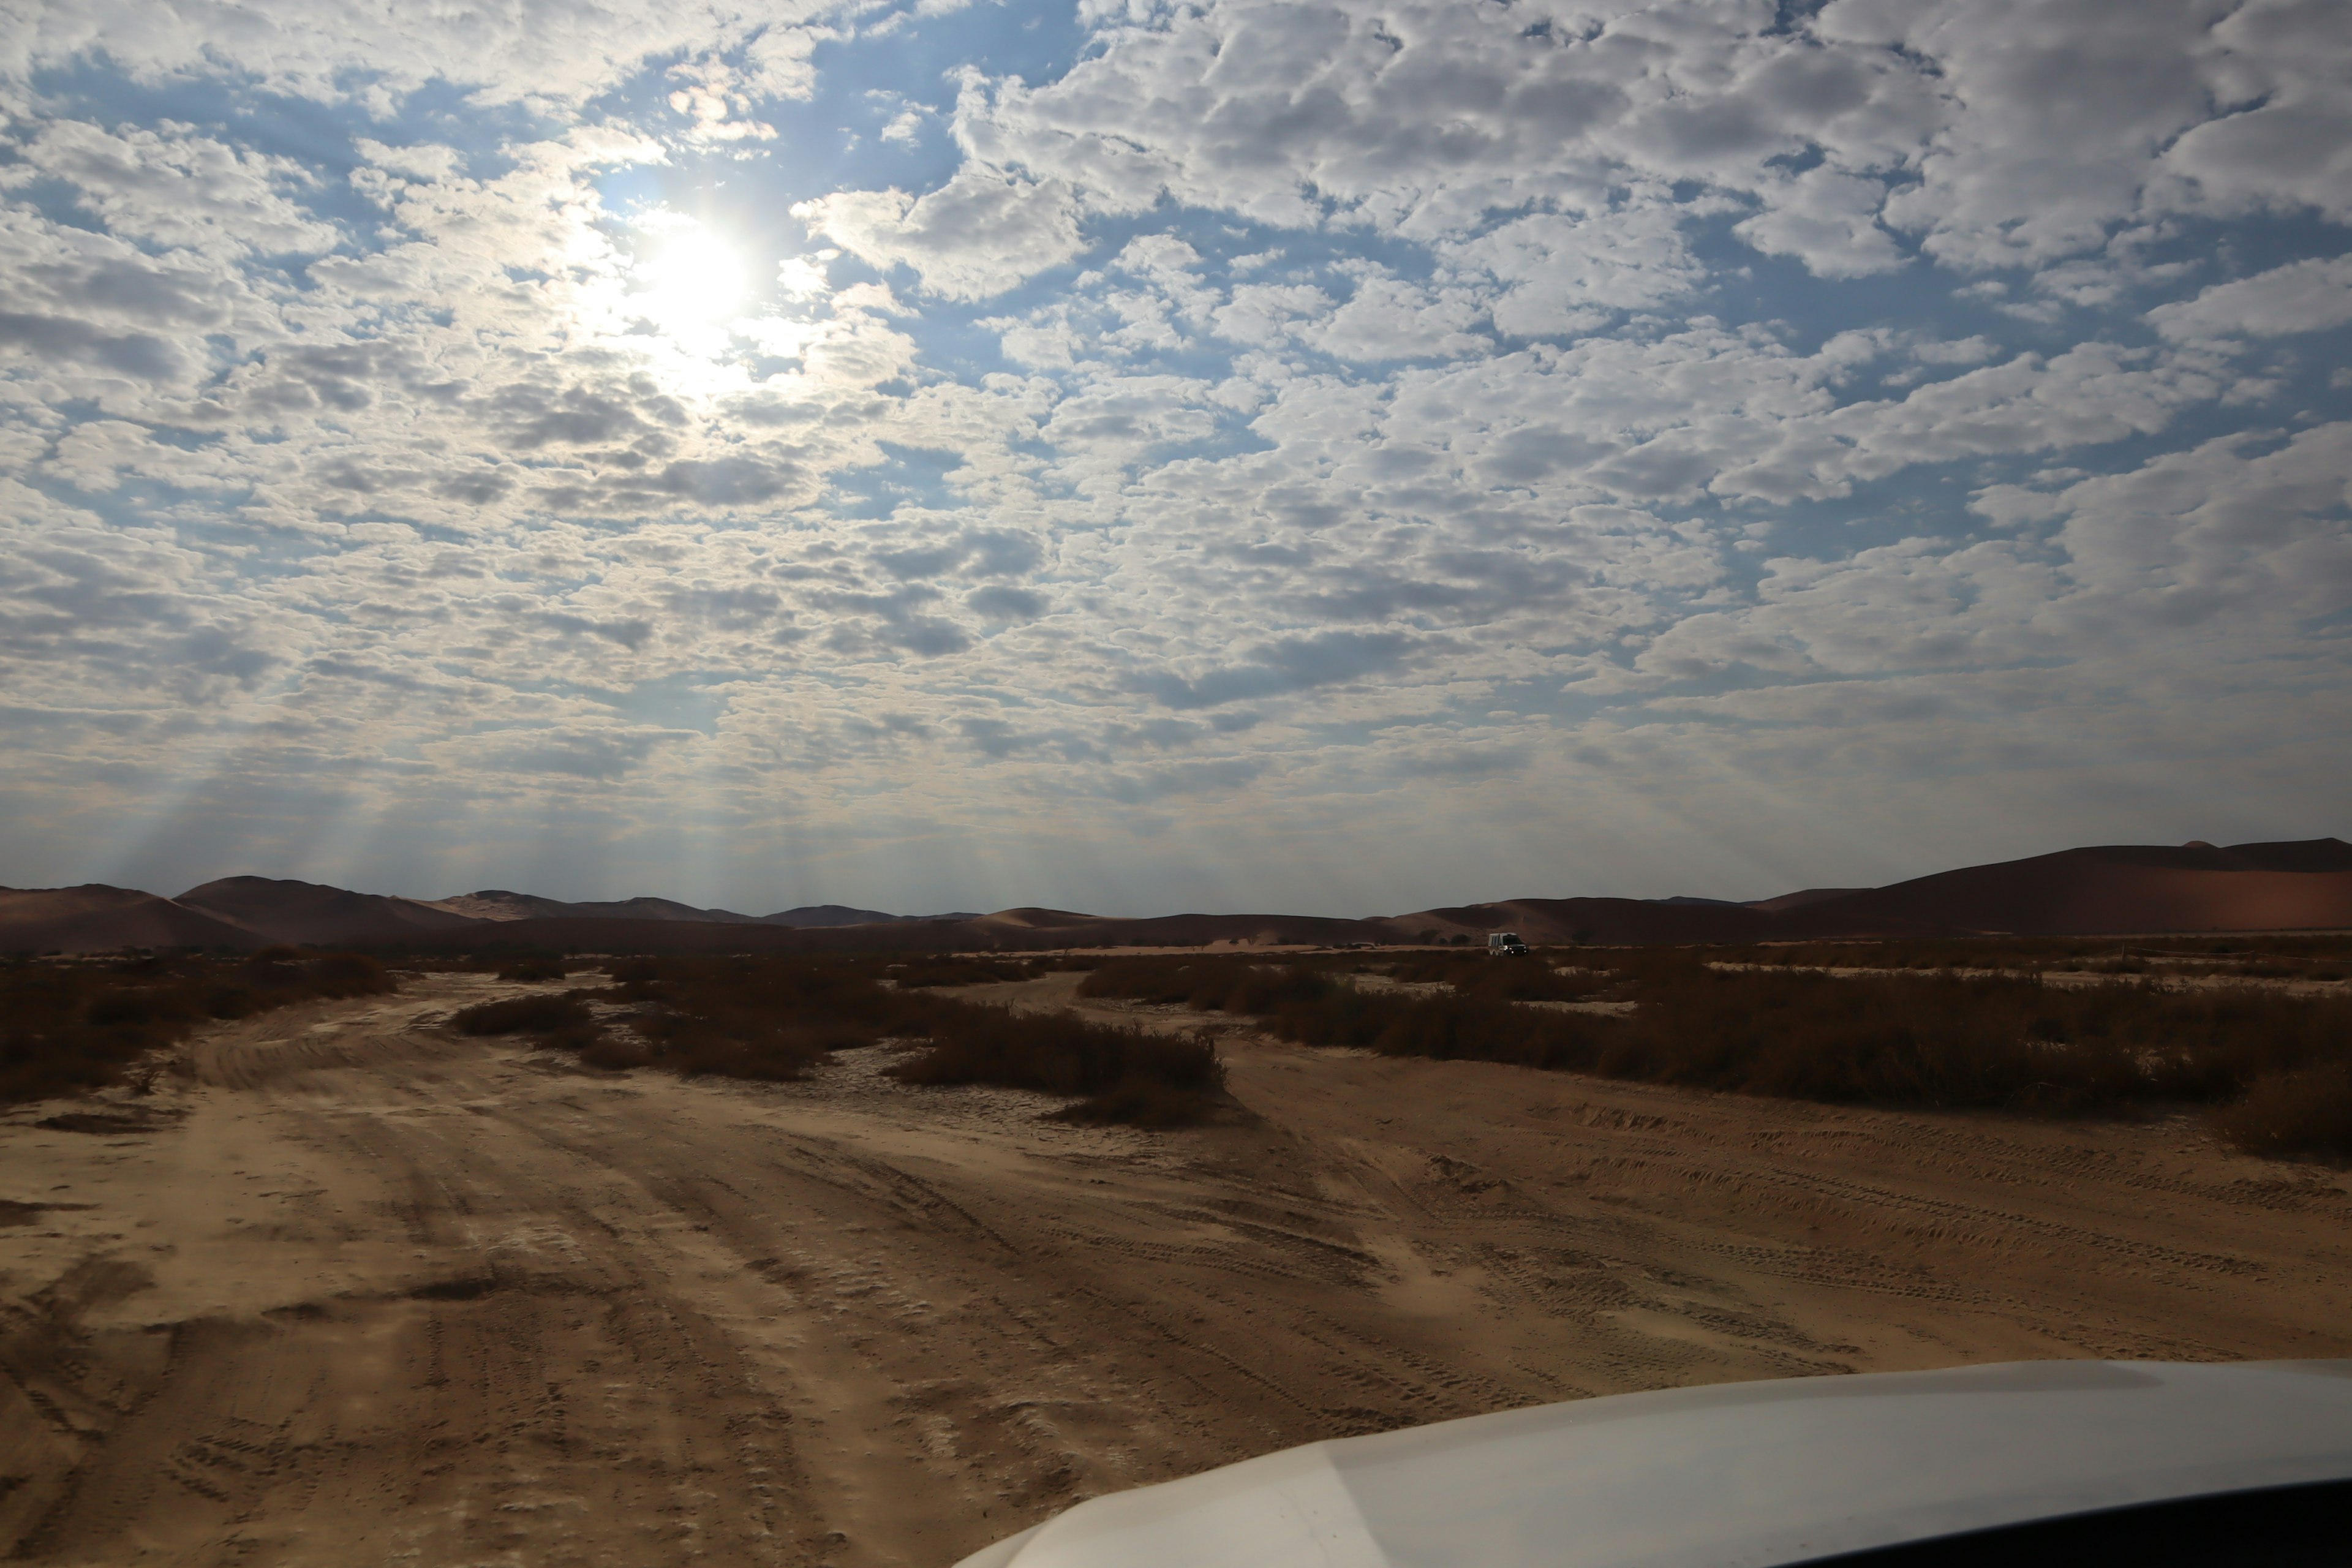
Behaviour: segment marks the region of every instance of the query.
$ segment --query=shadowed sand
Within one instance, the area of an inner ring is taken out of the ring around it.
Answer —
[[[2352,1201],[2341,1174],[2224,1155],[2193,1122],[2084,1125],[1858,1111],[1224,1038],[1234,1095],[1257,1119],[1172,1135],[1040,1123],[1043,1097],[994,1089],[913,1089],[880,1076],[886,1048],[846,1053],[809,1084],[772,1086],[589,1074],[512,1044],[450,1037],[432,1020],[518,985],[436,975],[396,997],[288,1009],[208,1033],[152,1095],[11,1112],[0,1127],[1,1542],[36,1563],[944,1563],[1082,1498],[1306,1441],[1584,1394],[1728,1379],[2039,1356],[2240,1357],[2352,1354]],[[1027,1005],[1067,1005],[1076,974],[961,993]],[[1222,1022],[1153,1008],[1089,1005],[1088,1013],[1171,1027]]]

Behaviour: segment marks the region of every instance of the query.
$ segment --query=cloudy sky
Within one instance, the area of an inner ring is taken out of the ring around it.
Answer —
[[[495,885],[578,898],[653,893],[755,910],[833,900],[911,911],[1040,902],[1118,913],[1253,908],[1358,913],[1503,895],[1762,896],[1808,883],[1867,883],[2081,843],[2351,833],[2352,22],[2343,0],[1865,0],[1586,5],[1526,0],[511,1],[468,9],[320,0],[0,0],[0,883],[182,886],[243,870],[430,896]]]

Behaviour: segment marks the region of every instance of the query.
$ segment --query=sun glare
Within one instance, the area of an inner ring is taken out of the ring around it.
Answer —
[[[642,286],[635,297],[646,316],[673,337],[696,334],[725,321],[742,304],[746,291],[744,268],[729,246],[698,226],[687,225],[669,232],[634,269]]]

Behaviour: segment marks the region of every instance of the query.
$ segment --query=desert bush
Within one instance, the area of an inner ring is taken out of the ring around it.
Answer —
[[[564,963],[557,959],[531,957],[509,960],[496,970],[496,978],[504,981],[536,983],[551,982],[564,979],[568,972]]]
[[[280,946],[242,961],[192,957],[86,962],[28,961],[0,967],[0,1104],[73,1094],[115,1083],[145,1054],[177,1042],[207,1021],[237,1018],[305,1000],[378,994],[394,988],[394,981],[375,960],[354,954],[306,955]]]
[[[309,984],[316,994],[325,997],[341,998],[382,994],[394,990],[394,983],[381,961],[362,953],[329,953],[308,960],[304,965],[309,974]]]
[[[2318,1156],[2352,1157],[2352,1060],[2342,1060],[2299,1071],[2275,1074],[2258,1079],[2242,1101],[2214,1113],[2213,1123],[2225,1142],[2243,1152],[2275,1158]]]
[[[1196,1125],[1213,1119],[1224,1101],[1217,1091],[1180,1088],[1139,1078],[1124,1080],[1108,1089],[1051,1114],[1049,1119],[1083,1124],[1124,1124],[1154,1131]]]
[[[1716,972],[1686,957],[1654,956],[1631,965],[1618,992],[1640,1004],[1601,1059],[1596,1071],[1709,1088],[1828,1100],[2082,1111],[2149,1101],[2219,1102],[2240,1096],[2259,1078],[2352,1056],[2352,1005],[2245,990],[2182,992],[2134,984],[2062,989],[2029,977],[1922,974],[1833,977],[1814,972]]]
[[[617,1071],[650,1066],[656,1060],[654,1052],[640,1039],[631,1039],[599,1034],[588,1041],[578,1050],[580,1059],[588,1066]]]
[[[2249,1097],[2244,1126],[2284,1124],[2284,1099],[2248,1095],[2259,1084],[2352,1063],[2352,1003],[2243,989],[2179,991],[2133,982],[2075,989],[2043,985],[2036,976],[1956,974],[1942,969],[1838,977],[1812,969],[1718,970],[1690,950],[1619,950],[1609,972],[1562,975],[1540,964],[1432,954],[1399,966],[1398,977],[1452,983],[1450,991],[1414,994],[1358,988],[1313,973],[1286,994],[1231,1010],[1257,1012],[1280,1038],[1444,1059],[1479,1059],[1739,1092],[1839,1102],[2084,1112],[2151,1102],[2221,1104]],[[1105,991],[1169,997],[1215,994],[1221,980],[1140,968],[1105,976]],[[1516,1005],[1565,994],[1633,1001],[1631,1016],[1606,1016]],[[2314,1106],[2331,1104],[2321,1079],[2296,1078]],[[2313,1110],[2314,1139],[2323,1146],[2330,1112]]]
[[[550,1035],[588,1027],[593,1021],[586,1004],[574,994],[539,994],[474,1005],[452,1015],[448,1024],[460,1034],[481,1037],[530,1033]]]
[[[1097,1026],[1059,1014],[1017,1014],[914,989],[919,960],[893,969],[840,958],[791,957],[731,959],[662,958],[615,963],[611,970],[624,997],[641,1004],[632,1022],[641,1044],[609,1039],[582,1049],[582,1060],[603,1067],[660,1066],[676,1071],[761,1079],[799,1079],[830,1051],[866,1047],[887,1037],[922,1041],[924,1047],[891,1069],[903,1081],[920,1084],[986,1083],[1086,1098],[1073,1116],[1171,1126],[1204,1114],[1221,1097],[1223,1071],[1211,1045]],[[1020,963],[978,961],[986,969],[1021,971]],[[895,987],[878,984],[885,973],[899,981]]]
[[[1223,1068],[1209,1044],[1105,1027],[1056,1013],[1015,1013],[917,990],[933,973],[1013,979],[1029,967],[1016,962],[914,962],[890,971],[842,958],[664,959],[613,963],[623,994],[642,1004],[634,1022],[645,1047],[612,1041],[581,1054],[581,1061],[614,1068],[643,1065],[747,1079],[796,1079],[829,1053],[897,1038],[925,1042],[890,1072],[907,1084],[991,1084],[1083,1097],[1072,1117],[1168,1127],[1209,1114],[1223,1094]]]
[[[889,967],[889,977],[901,988],[959,986],[1032,979],[1038,972],[1037,965],[1023,961],[987,961],[952,958],[913,959]]]
[[[1223,1068],[1211,1042],[1196,1037],[1174,1037],[1096,1024],[1065,1014],[1020,1013],[959,1003],[940,1003],[927,1023],[930,1047],[890,1069],[902,1082],[936,1084],[985,1083],[1058,1094],[1097,1096],[1129,1086],[1155,1085],[1164,1089],[1213,1095],[1223,1088]]]
[[[1326,971],[1303,961],[1272,963],[1237,955],[1153,956],[1111,961],[1094,970],[1079,986],[1080,995],[1180,1005],[1201,1010],[1257,1014],[1321,995],[1336,984]]]
[[[1276,1037],[1311,1045],[1355,1046],[1389,1055],[1496,1061],[1544,1069],[1591,1068],[1599,1058],[1608,1020],[1518,1005],[1487,997],[1361,991],[1342,984],[1310,1003],[1291,1005],[1272,1016],[1267,1026]]]
[[[1088,973],[1077,989],[1080,996],[1137,1000],[1153,1003],[1207,1005],[1206,997],[1213,994],[1220,995],[1230,986],[1234,972],[1230,961],[1187,956],[1155,956],[1109,960]]]
[[[1396,980],[1408,983],[1449,984],[1460,994],[1496,1000],[1576,1000],[1591,997],[1616,984],[1616,976],[1605,971],[1562,973],[1540,957],[1491,958],[1482,952],[1472,954],[1440,953],[1416,954],[1399,963],[1391,973]]]
[[[1777,966],[1925,969],[1981,968],[2030,972],[2054,970],[2109,973],[2221,973],[2254,978],[2318,978],[2322,970],[2340,971],[2352,957],[2352,937],[2315,933],[2307,936],[2264,936],[2259,940],[2187,937],[2135,937],[2126,943],[2114,938],[2061,937],[2034,938],[1852,939],[1722,947],[1706,955],[1720,960]]]

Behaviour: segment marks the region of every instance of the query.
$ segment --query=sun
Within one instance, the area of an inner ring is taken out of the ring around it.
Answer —
[[[688,222],[670,229],[632,269],[640,287],[632,291],[633,301],[651,321],[675,339],[700,335],[730,318],[744,301],[747,277],[741,261],[729,246],[698,224]]]

